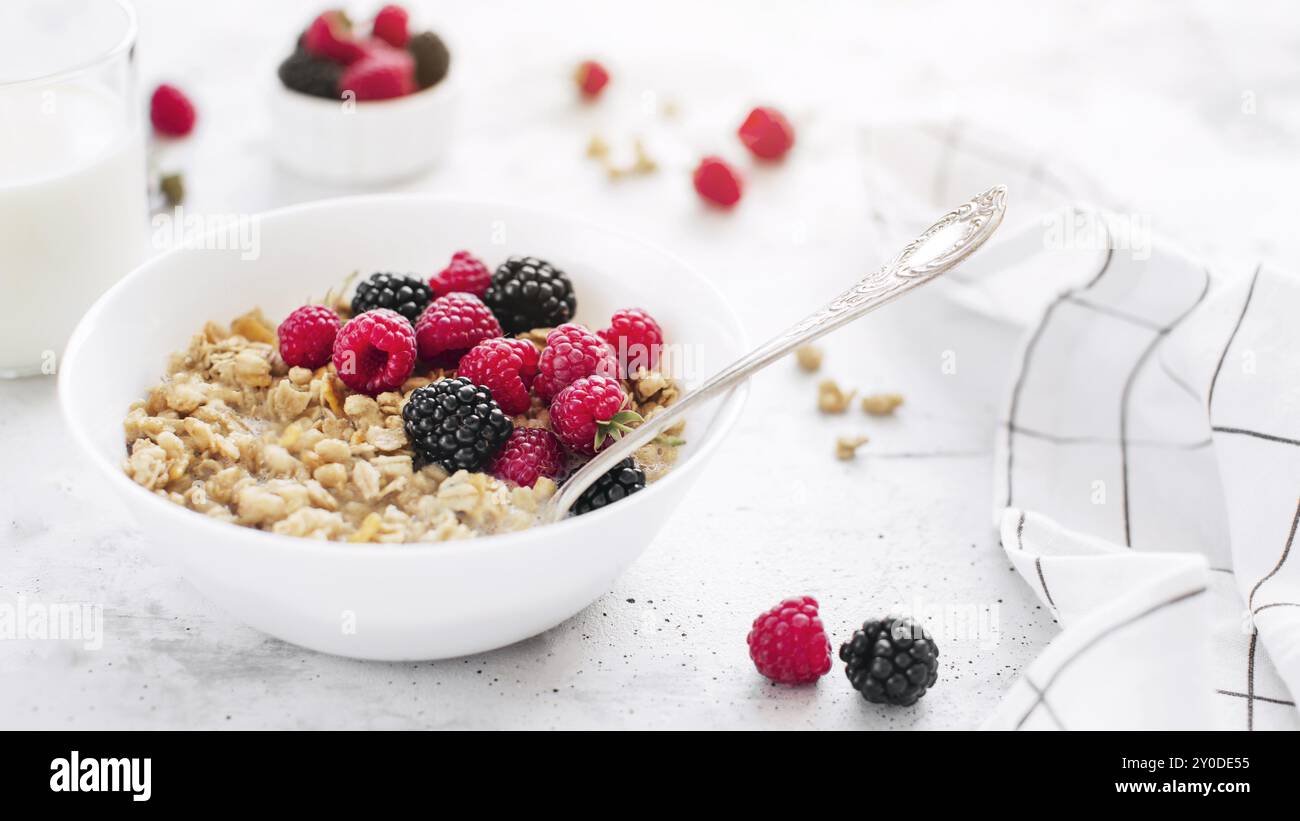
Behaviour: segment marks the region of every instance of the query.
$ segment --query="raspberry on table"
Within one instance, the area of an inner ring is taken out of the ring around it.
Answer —
[[[500,479],[512,482],[522,487],[533,487],[540,477],[556,480],[565,472],[566,458],[560,443],[553,433],[543,428],[516,428],[510,435],[505,444],[489,466],[488,472]]]
[[[498,267],[484,296],[484,301],[496,315],[505,333],[516,334],[539,328],[552,328],[571,320],[576,310],[576,298],[572,284],[566,273],[538,257],[516,257],[509,259]]]
[[[706,201],[725,208],[730,208],[740,200],[742,192],[742,184],[738,173],[723,160],[714,155],[703,159],[694,171],[693,182],[697,193]]]
[[[336,10],[330,10],[322,13],[315,18],[303,34],[301,42],[304,49],[315,56],[332,60],[345,65],[350,64],[362,58],[367,51],[354,38],[351,23],[343,12]]]
[[[392,310],[380,308],[362,313],[352,318],[338,333],[334,342],[332,358],[338,376],[350,389],[373,396],[399,388],[413,372],[416,359],[416,339],[410,324],[404,317]]]
[[[747,637],[750,655],[759,673],[774,681],[790,684],[814,682],[829,671],[832,664],[830,643],[819,615],[817,600],[810,596],[788,598],[756,618]]]
[[[641,421],[640,415],[633,411],[624,409],[629,400],[617,378],[601,375],[593,375],[578,379],[560,391],[551,403],[550,412],[551,427],[562,443],[574,453],[591,456],[629,431],[632,423]]]
[[[485,264],[469,252],[463,250],[455,253],[447,267],[431,277],[429,284],[436,296],[442,296],[452,292],[466,292],[482,298],[492,280],[492,273]]]
[[[386,5],[377,12],[372,23],[372,30],[373,36],[382,40],[396,48],[404,48],[407,44],[409,39],[408,22],[408,12],[399,5]]]
[[[633,458],[629,457],[620,462],[590,485],[580,496],[573,506],[573,515],[580,515],[609,505],[645,488],[646,480],[644,472],[637,466]]]
[[[608,83],[610,78],[607,69],[599,62],[589,60],[581,63],[575,71],[574,79],[583,97],[589,100],[593,100],[599,96]]]
[[[386,47],[368,49],[364,56],[350,63],[340,76],[338,85],[340,96],[350,91],[356,101],[368,101],[390,99],[404,96],[416,91],[414,60],[408,52]]]
[[[580,378],[596,374],[608,376],[618,376],[618,364],[613,350],[604,339],[582,326],[574,324],[564,324],[554,329],[548,334],[545,347],[541,353],[538,366],[538,375],[534,385],[537,396],[547,404],[565,387]]]
[[[351,304],[351,310],[354,316],[376,308],[386,308],[396,311],[414,325],[433,298],[433,292],[429,285],[416,276],[379,272],[372,275],[357,285]]]
[[[484,387],[473,384],[468,378],[457,377],[444,379],[414,390],[402,409],[405,432],[420,465],[435,463],[452,473],[458,470],[478,471],[492,459],[507,441],[513,430],[512,423]]]
[[[197,117],[193,104],[181,90],[169,84],[160,84],[152,94],[150,106],[150,116],[153,127],[158,133],[173,137],[184,137],[193,130]]]
[[[437,34],[431,31],[425,31],[410,38],[406,48],[413,57],[415,62],[416,79],[420,89],[425,89],[435,85],[446,77],[449,71],[450,53],[443,41]]]
[[[343,69],[333,61],[315,56],[303,49],[298,49],[281,63],[277,73],[283,85],[288,89],[312,96],[328,99],[339,99],[338,83]]]
[[[757,157],[767,160],[775,160],[785,155],[794,144],[794,132],[792,126],[778,110],[768,107],[759,107],[752,110],[738,130],[738,134],[743,144]]]
[[[463,355],[483,340],[502,336],[502,329],[495,315],[479,298],[467,293],[453,292],[433,300],[415,324],[415,332],[420,357],[437,367],[455,367]]]
[[[294,310],[279,326],[277,332],[281,357],[287,365],[315,369],[323,366],[331,360],[334,343],[342,323],[337,314],[329,308],[321,305],[307,305]]]
[[[502,410],[511,416],[525,413],[531,406],[530,389],[538,372],[539,353],[533,343],[526,340],[499,337],[482,340],[461,358],[457,370],[457,376],[468,378],[475,384],[487,388]]]
[[[611,319],[610,327],[600,331],[599,335],[615,350],[623,376],[642,369],[652,370],[658,363],[663,346],[664,336],[661,327],[646,311],[636,308],[626,308],[615,312]]]
[[[905,706],[913,705],[936,683],[939,651],[930,635],[910,619],[887,616],[866,621],[839,650],[839,656],[846,664],[845,672],[852,686],[869,702]]]

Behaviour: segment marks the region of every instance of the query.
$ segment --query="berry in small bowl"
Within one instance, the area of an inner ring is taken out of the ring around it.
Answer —
[[[408,13],[399,5],[384,6],[371,21],[353,22],[340,10],[322,11],[301,34],[294,49],[279,65],[272,99],[273,149],[278,163],[306,177],[333,184],[381,184],[411,177],[434,164],[446,147],[454,114],[454,90],[449,86],[450,54],[441,38],[434,31],[412,31]]]

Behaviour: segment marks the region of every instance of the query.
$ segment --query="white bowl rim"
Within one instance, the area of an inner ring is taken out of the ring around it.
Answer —
[[[60,410],[78,445],[110,482],[127,493],[139,494],[178,524],[210,529],[217,538],[236,527],[243,535],[289,549],[366,557],[455,556],[465,552],[505,551],[530,540],[546,541],[537,534],[559,535],[619,513],[613,506],[551,524],[531,527],[525,530],[443,542],[349,543],[283,535],[217,520],[169,501],[130,480],[120,467],[99,453],[97,446],[77,424],[69,403],[71,374],[75,369],[69,367],[89,338],[90,330],[111,297],[145,272],[168,261],[173,256],[191,249],[201,238],[222,228],[217,226],[141,263],[101,295],[78,323],[65,348],[57,385]],[[744,351],[752,347],[735,310],[715,284],[665,248],[621,230],[603,226],[586,219],[569,216],[560,217],[540,209],[505,202],[444,197],[422,193],[381,193],[335,197],[287,206],[258,213],[253,218],[259,220],[376,201],[403,201],[433,203],[449,206],[503,207],[551,220],[558,219],[632,243],[662,255],[696,278],[701,286],[714,293],[725,312],[725,319]],[[627,505],[642,504],[666,482],[680,481],[683,471],[698,469],[735,424],[748,397],[749,384],[746,380],[722,397],[708,434],[686,461],[643,490],[619,502],[624,512]]]

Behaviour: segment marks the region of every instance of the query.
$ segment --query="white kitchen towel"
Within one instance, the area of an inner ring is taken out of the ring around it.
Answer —
[[[962,268],[960,300],[1026,330],[1021,348],[1007,353],[1013,376],[995,459],[994,511],[1005,551],[1026,581],[1064,630],[1024,672],[984,726],[999,729],[1201,728],[1298,729],[1300,721],[1291,693],[1300,690],[1300,559],[1290,556],[1300,515],[1300,325],[1300,278],[1257,264],[1217,271],[1153,237],[1145,216],[1078,207],[1040,210],[1068,200],[1062,184],[1044,185],[1043,161],[966,127],[942,131],[945,139],[896,140],[894,150],[909,153],[911,166],[934,169],[930,192],[913,187],[919,211],[940,205],[931,194],[939,188],[975,191],[1009,178],[1021,180],[1023,196],[1012,186],[1009,207],[1028,202],[1041,207]],[[877,153],[878,166],[898,163]]]
[[[1015,360],[1016,373],[997,452],[995,491],[1004,548],[1040,598],[1055,611],[1066,632],[1030,666],[988,725],[1001,728],[1042,727],[1050,703],[1061,726],[1073,728],[1295,728],[1300,725],[1288,687],[1300,685],[1295,643],[1300,623],[1277,618],[1292,613],[1298,565],[1286,567],[1300,495],[1300,449],[1285,424],[1298,419],[1300,338],[1286,339],[1287,313],[1300,309],[1300,281],[1260,268],[1245,281],[1228,276],[1220,294],[1211,294],[1212,275],[1191,260],[1156,243],[1147,258],[1110,248],[1077,251],[1100,258],[1097,267],[1050,300]],[[1246,297],[1262,277],[1271,283],[1269,305],[1246,343],[1238,324]],[[1060,276],[1065,268],[1038,255],[1027,259],[1018,273],[989,272],[998,285],[1010,288],[1019,276]],[[1070,696],[1071,681],[1090,682],[1090,688]]]

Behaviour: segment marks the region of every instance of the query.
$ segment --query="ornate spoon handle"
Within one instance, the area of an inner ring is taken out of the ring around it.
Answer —
[[[879,270],[863,278],[824,307],[730,365],[595,456],[567,480],[541,512],[542,523],[561,520],[579,497],[596,479],[693,410],[798,347],[860,317],[953,269],[983,245],[1001,223],[1006,207],[1006,186],[996,186],[945,214]]]

